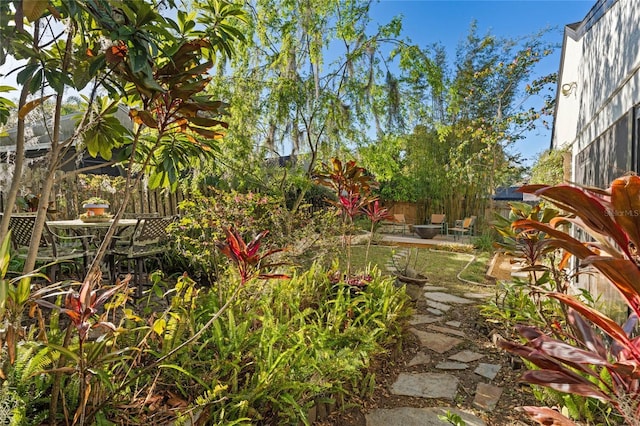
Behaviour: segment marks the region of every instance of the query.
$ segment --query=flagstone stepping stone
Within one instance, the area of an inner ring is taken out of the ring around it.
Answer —
[[[428,299],[433,300],[439,302],[447,303],[466,304],[475,303],[474,301],[469,299],[453,295],[447,293],[437,292],[425,292],[424,296]]]
[[[429,325],[428,328],[432,330],[440,332],[454,335],[462,337],[465,337],[465,333],[459,330],[454,329],[435,325]]]
[[[430,355],[424,352],[420,352],[416,354],[416,355],[408,364],[408,366],[413,366],[427,364],[431,362],[431,358]]]
[[[473,372],[488,379],[492,380],[496,377],[501,368],[501,365],[483,363],[479,363],[477,368]]]
[[[459,321],[449,321],[445,323],[446,325],[457,328],[461,326],[462,323]]]
[[[441,311],[449,311],[451,308],[451,306],[441,303],[430,300],[427,300],[427,305],[433,308],[437,309]]]
[[[442,314],[443,316],[443,312],[437,309],[433,308],[427,308],[427,311],[435,315],[441,316]]]
[[[463,370],[468,369],[469,365],[465,363],[446,361],[437,364],[436,367],[437,369],[448,370]]]
[[[488,411],[492,411],[496,406],[502,393],[503,389],[499,387],[493,385],[482,383],[478,383],[476,390],[475,396],[473,401],[473,405],[483,410]]]
[[[425,291],[439,291],[446,290],[446,287],[436,286],[429,285],[425,285],[421,288]]]
[[[463,342],[464,340],[453,337],[438,333],[427,332],[411,328],[410,331],[417,336],[422,347],[425,347],[435,352],[442,354],[448,351]]]
[[[460,416],[467,426],[486,426],[485,422],[477,416],[452,407],[431,407],[425,408],[401,407],[392,409],[375,409],[365,415],[366,422],[366,426],[441,426],[446,423],[439,419],[439,415],[445,416],[449,412]]]
[[[419,314],[415,314],[417,315],[413,315],[409,321],[409,325],[429,324],[431,323],[440,321],[440,318],[432,317],[434,316]]]
[[[464,296],[465,298],[474,299],[484,299],[492,297],[496,296],[495,295],[494,293],[465,293]]]
[[[484,357],[484,355],[479,353],[467,350],[462,351],[457,353],[453,355],[448,357],[448,359],[467,363],[475,361]]]
[[[391,390],[392,394],[416,397],[429,398],[440,398],[453,400],[456,396],[458,384],[458,379],[454,376],[447,373],[400,373],[398,377],[392,386]]]

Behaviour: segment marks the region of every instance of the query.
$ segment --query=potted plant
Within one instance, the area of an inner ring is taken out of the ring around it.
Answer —
[[[92,197],[82,202],[82,207],[86,209],[86,216],[100,216],[105,215],[105,211],[109,206],[109,201],[99,197]]]

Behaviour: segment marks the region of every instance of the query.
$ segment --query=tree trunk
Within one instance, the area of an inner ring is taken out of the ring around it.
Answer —
[[[19,188],[22,181],[22,171],[24,162],[25,142],[25,119],[19,117],[17,122],[16,143],[15,161],[14,165],[13,178],[4,206],[4,213],[0,227],[0,240],[4,240],[7,234],[9,226],[9,220],[16,201]],[[24,83],[22,88],[18,105],[18,112],[26,104],[30,79]]]
[[[56,102],[53,120],[53,128],[49,161],[49,165],[46,177],[42,185],[37,212],[37,216],[33,231],[27,256],[23,270],[24,273],[29,273],[34,269],[39,246],[41,238],[45,225],[49,199],[55,180],[55,173],[59,165],[61,158],[62,147],[60,143],[60,133],[61,109],[63,101],[64,85],[60,92],[56,96]],[[62,63],[61,72],[65,72],[69,67],[74,29],[70,26],[68,30],[64,56]]]

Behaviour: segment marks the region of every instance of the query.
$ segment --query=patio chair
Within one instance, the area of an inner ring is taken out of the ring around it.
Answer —
[[[429,224],[434,225],[441,225],[441,229],[440,234],[445,235],[449,234],[448,233],[448,225],[446,221],[446,215],[444,214],[431,214],[430,221],[429,219]]]
[[[449,231],[452,232],[454,236],[454,240],[460,239],[463,235],[470,235],[468,236],[474,235],[474,228],[477,217],[475,216],[466,217],[464,220],[456,220],[454,228],[449,228]]]
[[[45,264],[46,269],[45,274],[55,283],[61,264],[70,264],[76,271],[80,280],[88,264],[90,254],[89,243],[92,237],[91,235],[79,235],[75,234],[63,235],[53,231],[45,222],[37,253],[36,262]],[[36,221],[36,214],[12,214],[9,221],[9,228],[11,232],[11,239],[15,257],[21,259],[27,258],[31,237]]]
[[[150,261],[154,261],[160,266],[160,256],[169,249],[167,227],[176,219],[175,215],[167,217],[147,217],[139,218],[132,232],[119,236],[114,237],[109,255],[110,270],[113,278],[122,272],[123,267],[126,267],[126,273],[134,272],[134,284],[136,288],[136,296],[141,298],[143,287],[143,275],[147,275],[146,264]]]
[[[393,220],[389,221],[385,221],[381,223],[384,225],[387,225],[391,227],[391,230],[394,234],[397,228],[401,229],[403,235],[405,234],[407,226],[406,220],[404,214],[393,214]]]

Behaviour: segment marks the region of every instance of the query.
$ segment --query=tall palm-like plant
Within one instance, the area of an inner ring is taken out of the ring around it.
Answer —
[[[351,272],[351,257],[352,227],[354,218],[362,213],[366,207],[377,199],[371,196],[371,189],[378,186],[377,182],[368,174],[364,168],[359,166],[352,160],[343,164],[338,158],[333,158],[330,164],[322,163],[322,167],[314,176],[315,181],[321,185],[334,189],[337,200],[326,200],[336,207],[343,220],[343,240],[346,244],[347,258],[347,277]]]

